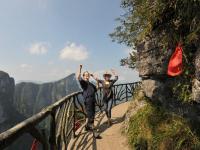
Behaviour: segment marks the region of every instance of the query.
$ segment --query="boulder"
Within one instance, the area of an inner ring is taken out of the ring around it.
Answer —
[[[158,80],[148,79],[147,80],[143,80],[142,83],[142,88],[146,97],[147,97],[153,101],[159,101],[164,103],[169,96],[170,90],[168,88],[167,84],[163,82]]]

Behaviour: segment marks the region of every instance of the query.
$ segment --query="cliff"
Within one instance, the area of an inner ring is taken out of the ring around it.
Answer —
[[[14,94],[15,84],[14,79],[12,78],[6,73],[2,71],[0,71],[0,133],[8,129],[13,126],[20,121],[22,121],[24,118],[21,114],[17,112],[17,111],[13,105]]]
[[[51,104],[65,96],[80,89],[78,84],[76,83],[75,74],[71,74],[71,75],[65,78],[55,82],[51,82],[42,84],[38,84],[27,82],[20,83],[16,85],[14,79],[10,77],[6,72],[0,71],[0,133],[3,132],[29,117],[38,112],[43,108]],[[16,150],[16,148],[21,150],[30,149],[31,144],[33,139],[29,134],[25,134],[15,141],[12,145],[7,148],[9,150]]]
[[[12,78],[6,73],[2,71],[0,71],[0,133],[5,131],[10,128],[14,126],[18,123],[24,120],[25,118],[23,115],[18,112],[13,104],[14,96],[15,83],[13,78]],[[24,135],[20,138],[9,147],[8,150],[16,150],[16,146],[19,149],[26,149],[31,146],[30,145],[31,141],[31,137],[28,135]]]
[[[75,76],[75,74],[72,74],[67,77],[58,81],[41,84],[37,84],[28,82],[23,82],[16,85],[15,88],[14,105],[19,112],[23,114],[27,117],[29,117],[38,112],[43,108],[51,104],[65,96],[73,92],[80,90],[79,86],[76,81]]]

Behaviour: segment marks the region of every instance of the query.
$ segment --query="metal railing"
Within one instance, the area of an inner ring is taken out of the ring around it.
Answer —
[[[85,119],[85,112],[84,103],[82,95],[82,92],[75,92],[65,97],[51,105],[45,108],[38,113],[29,118],[6,131],[0,134],[0,150],[4,149],[8,147],[24,134],[28,133],[42,145],[42,149],[47,150],[51,149],[52,150],[59,150],[61,149],[66,150],[70,140],[76,137],[76,131],[79,126]],[[134,92],[135,88],[139,86],[141,82],[134,82],[136,83],[131,83],[114,85],[113,88],[114,97],[113,98],[114,102],[114,106],[127,101],[132,97]],[[96,93],[96,110],[101,112],[103,105],[103,97],[102,88],[98,88],[100,89]]]

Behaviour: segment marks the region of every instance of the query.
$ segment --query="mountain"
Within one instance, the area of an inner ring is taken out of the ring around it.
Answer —
[[[0,71],[0,133],[5,131],[10,128],[14,126],[25,119],[25,117],[16,110],[14,105],[13,104],[14,96],[15,82],[13,78],[12,78],[6,73],[2,71]],[[19,149],[23,150],[30,146],[31,141],[31,137],[28,135],[24,135],[15,142],[6,150],[16,150],[16,146]]]
[[[16,84],[15,88],[14,101],[13,103],[17,110],[21,113],[26,117],[29,117],[38,112],[43,108],[51,104],[65,96],[74,92],[79,91],[81,90],[79,86],[76,81],[75,74],[71,74],[65,78],[58,81],[40,84],[28,82],[24,82]]]
[[[26,82],[19,83],[15,85],[14,79],[10,77],[8,73],[0,71],[0,133],[3,132],[29,117],[38,112],[43,108],[51,104],[65,96],[74,92],[82,90],[76,81],[75,74],[72,74],[65,78],[58,81],[40,84],[36,83]],[[30,148],[33,139],[29,134],[25,134],[17,140],[10,146],[5,150],[16,150],[16,148],[21,150],[25,150]]]
[[[19,113],[15,108],[13,105],[14,94],[15,84],[14,79],[12,78],[6,73],[2,71],[0,71],[0,133],[8,129],[20,121],[22,121],[24,118],[24,116]]]

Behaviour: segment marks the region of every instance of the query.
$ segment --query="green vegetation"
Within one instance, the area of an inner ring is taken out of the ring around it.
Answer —
[[[163,45],[168,46],[168,44],[175,44],[181,40],[185,46],[190,47],[187,51],[186,56],[193,54],[192,45],[195,49],[199,41],[200,27],[200,14],[199,10],[200,6],[200,0],[122,0],[121,5],[125,12],[122,16],[116,20],[121,24],[116,27],[114,32],[110,35],[114,41],[125,44],[130,47],[134,49],[134,45],[141,41],[144,37],[149,36],[154,32],[162,34],[162,39],[158,39]]]
[[[164,53],[170,49],[174,50],[178,43],[182,44],[183,52],[183,72],[180,76],[169,79],[169,85],[171,89],[173,100],[178,100],[184,103],[190,103],[192,100],[192,95],[191,97],[193,80],[196,78],[195,73],[195,64],[194,66],[195,55],[199,47],[200,39],[200,0],[122,0],[121,6],[124,10],[124,14],[120,16],[117,20],[119,23],[114,32],[110,35],[113,40],[126,45],[130,47],[133,51],[130,56],[121,60],[121,66],[128,66],[133,69],[137,67],[138,55],[142,56],[142,52],[137,52],[137,46],[146,38],[155,40],[158,47],[162,47],[163,53]],[[142,108],[130,119],[128,132],[129,142],[133,149],[165,150],[183,150],[200,149],[200,135],[198,123],[189,122],[184,118],[166,110],[160,106],[151,103],[143,97],[137,96],[133,99],[137,99],[138,104],[143,100],[147,105]],[[169,102],[166,98],[166,103]],[[153,77],[154,73],[150,76]]]
[[[129,123],[128,136],[130,146],[131,145],[132,149],[141,150],[145,149],[154,150],[183,150],[200,149],[200,143],[199,136],[193,131],[190,123],[188,122],[183,118],[174,114],[166,112],[161,108],[152,104],[147,102],[147,105],[146,105],[138,111],[136,115],[132,116]]]
[[[181,77],[177,77],[172,86],[172,90],[174,99],[176,99],[184,103],[187,103],[193,101],[192,96],[192,82],[193,78],[187,78],[187,76],[184,78],[182,75]]]
[[[184,66],[184,71],[182,75],[174,81],[174,85],[172,85],[173,95],[175,98],[184,102],[191,102],[191,92],[192,82],[195,76],[194,61],[195,54],[199,46],[200,32],[200,0],[122,0],[121,6],[124,10],[124,14],[116,20],[120,23],[115,29],[115,31],[110,35],[113,40],[126,45],[135,51],[130,53],[130,56],[121,60],[121,66],[128,66],[131,68],[135,68],[137,59],[137,50],[135,47],[139,43],[146,37],[152,37],[152,35],[156,35],[157,40],[164,50],[175,49],[176,45],[180,42],[182,43],[184,56],[183,58]]]

